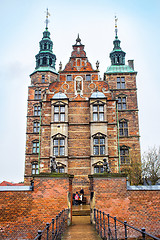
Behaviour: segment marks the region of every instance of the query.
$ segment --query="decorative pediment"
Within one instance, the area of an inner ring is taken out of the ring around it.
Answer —
[[[103,161],[99,161],[91,165],[94,167],[95,166],[102,166],[103,165]]]
[[[99,105],[103,104],[103,105],[107,103],[105,102],[100,100],[96,100],[96,101],[90,103],[90,105],[95,105],[93,104]]]
[[[98,133],[92,135],[92,137],[105,137],[108,136],[102,133],[98,132]]]
[[[52,138],[66,138],[66,136],[60,133],[58,133],[54,135],[53,134]]]
[[[66,167],[66,165],[60,162],[57,162],[57,167]]]

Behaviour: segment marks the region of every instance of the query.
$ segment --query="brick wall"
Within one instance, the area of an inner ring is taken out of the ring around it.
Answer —
[[[128,224],[141,229],[142,227],[146,227],[146,232],[156,235],[160,235],[160,191],[140,190],[131,191],[127,190],[126,181],[126,177],[116,178],[118,177],[112,178],[108,178],[102,177],[104,178],[93,177],[93,189],[95,197],[95,207],[100,210],[104,211],[106,214],[110,214],[112,217],[116,216],[118,220],[124,221],[126,220]]]
[[[38,230],[44,228],[47,222],[51,222],[52,218],[53,218],[63,209],[68,207],[68,191],[72,192],[71,182],[68,177],[55,178],[47,177],[36,177],[34,180],[34,191],[16,191],[0,192],[0,239],[33,239],[36,235]]]

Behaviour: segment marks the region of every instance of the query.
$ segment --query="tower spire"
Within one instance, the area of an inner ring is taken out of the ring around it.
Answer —
[[[118,37],[117,33],[118,33],[117,23],[118,19],[116,15],[115,16],[115,36],[116,40]]]
[[[45,19],[46,26],[46,30],[48,30],[48,25],[49,21],[48,16],[49,18],[50,14],[48,11],[48,7],[46,10],[46,21]]]

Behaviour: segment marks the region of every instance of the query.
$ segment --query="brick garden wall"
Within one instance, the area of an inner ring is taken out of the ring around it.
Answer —
[[[116,216],[118,220],[124,221],[126,220],[128,224],[141,229],[142,227],[146,227],[146,232],[156,235],[160,236],[160,191],[146,191],[141,190],[133,191],[127,190],[126,182],[126,178],[93,178],[93,190],[95,194],[95,207],[100,210],[104,211],[106,214],[110,214],[112,217]]]
[[[52,218],[53,218],[63,209],[68,207],[67,197],[69,189],[69,177],[57,178],[43,178],[36,178],[34,181],[34,191],[24,191],[0,192],[0,239],[33,239],[36,235],[38,230],[41,229],[41,230],[45,227],[47,222],[51,222]],[[71,192],[71,185],[70,190]]]

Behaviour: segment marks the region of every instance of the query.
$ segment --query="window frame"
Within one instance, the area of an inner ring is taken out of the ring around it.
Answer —
[[[91,74],[86,74],[86,81],[91,81]],[[89,79],[88,80],[88,78],[89,78]]]
[[[34,99],[37,100],[41,100],[41,89],[35,89],[34,95]]]
[[[105,108],[104,104],[94,103],[92,106],[92,116],[93,122],[103,122],[104,120],[104,106]],[[103,111],[100,111],[100,107],[102,107],[103,105]],[[94,107],[97,107],[97,111],[94,111]],[[103,120],[100,119],[100,115],[103,116]],[[98,120],[93,120],[96,118],[93,116],[97,116],[96,119]]]
[[[32,171],[32,175],[36,175],[39,174],[39,169],[38,162],[36,161],[34,162],[32,162],[32,168],[31,173]],[[35,167],[33,167],[34,166],[35,164]]]
[[[119,136],[126,137],[128,136],[128,121],[124,119],[120,120],[119,121]]]
[[[53,156],[65,156],[65,137],[61,136],[55,136],[53,139]],[[54,140],[55,142],[55,140],[58,141],[58,144],[55,144]],[[63,140],[64,144],[61,144],[61,140]],[[62,154],[61,152],[62,150]]]
[[[40,122],[38,121],[34,121],[33,124],[33,133],[39,133],[40,129]]]
[[[42,75],[42,83],[45,83],[45,75]]]
[[[54,114],[53,118],[54,122],[65,122],[65,118],[66,114],[64,113],[66,113],[65,104],[57,104],[59,105],[54,105]],[[63,116],[64,116],[62,121],[61,119],[62,115]],[[58,108],[58,111],[55,111],[56,108]],[[64,108],[64,111],[61,111],[62,108]],[[56,119],[55,115],[56,117],[57,115],[57,121]]]
[[[70,74],[66,75],[66,81],[72,81],[72,76],[73,75]]]
[[[35,106],[34,104],[34,116],[40,116],[41,112],[41,108],[40,104],[36,104]]]
[[[96,156],[104,156],[106,151],[106,145],[105,147],[106,140],[104,135],[94,135],[93,138],[93,155]],[[98,139],[98,141],[96,144],[95,140]],[[100,141],[103,140],[103,142]]]
[[[129,151],[129,147],[125,146],[121,146],[120,149],[120,157],[121,165],[130,165]]]
[[[126,86],[125,77],[117,77],[117,89],[126,89]]]
[[[127,108],[127,100],[126,96],[122,95],[124,96],[118,96],[118,110],[126,110]]]
[[[32,143],[32,153],[35,154],[39,154],[39,141],[38,140],[34,140]]]

